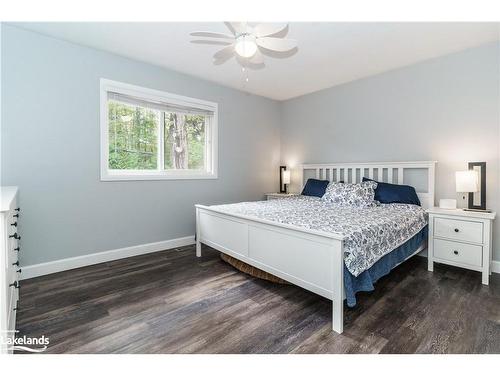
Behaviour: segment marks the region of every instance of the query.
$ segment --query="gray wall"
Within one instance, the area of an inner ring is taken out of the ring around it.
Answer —
[[[283,164],[292,165],[321,162],[393,161],[437,160],[437,198],[462,198],[455,192],[454,171],[467,169],[467,161],[487,161],[487,206],[499,211],[499,183],[500,57],[500,44],[493,43],[414,65],[293,99],[282,103],[281,145],[281,160]],[[494,258],[500,261],[500,219],[496,219],[494,234]]]
[[[29,32],[4,24],[2,35],[2,185],[19,185],[22,210],[22,243],[21,262],[26,265],[140,244],[176,238],[194,234],[194,203],[206,204],[261,199],[264,192],[276,190],[279,155],[279,103],[157,67]],[[207,100],[219,103],[219,179],[213,180],[99,182],[99,81],[101,77]]]

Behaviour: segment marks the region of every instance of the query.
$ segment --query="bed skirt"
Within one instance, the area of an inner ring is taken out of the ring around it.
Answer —
[[[415,253],[422,243],[427,240],[428,230],[427,224],[422,230],[403,244],[389,253],[385,255],[367,270],[364,271],[356,277],[352,275],[344,264],[344,285],[348,307],[354,307],[356,304],[356,293],[361,292],[372,292],[375,288],[374,284],[382,277],[390,273],[390,271],[410,256]]]

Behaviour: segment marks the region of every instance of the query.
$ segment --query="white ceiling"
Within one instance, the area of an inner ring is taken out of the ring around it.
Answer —
[[[284,100],[425,60],[500,39],[499,23],[290,23],[287,37],[298,40],[298,52],[285,59],[265,56],[265,69],[249,71],[249,82],[245,83],[244,74],[234,58],[219,66],[212,65],[212,55],[222,47],[189,43],[194,39],[188,34],[193,31],[206,31],[228,32],[223,22],[201,23],[169,22],[165,23],[15,23],[14,25],[58,38],[161,66],[255,94],[279,100]]]

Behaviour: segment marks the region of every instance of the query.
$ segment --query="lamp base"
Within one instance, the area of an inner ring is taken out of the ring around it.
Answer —
[[[463,208],[464,211],[468,211],[482,213],[490,213],[493,211],[489,209],[477,209]]]

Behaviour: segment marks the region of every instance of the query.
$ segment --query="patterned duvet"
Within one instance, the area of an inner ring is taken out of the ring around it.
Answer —
[[[407,204],[382,204],[364,208],[334,204],[315,197],[300,196],[291,198],[211,206],[225,212],[239,214],[325,232],[334,233],[344,236],[345,265],[351,274],[356,276],[368,269],[383,256],[400,246],[419,232],[427,223],[425,211],[419,206]]]

